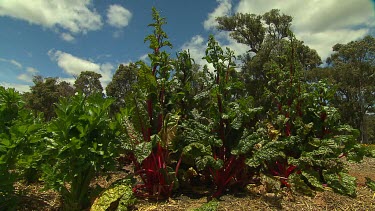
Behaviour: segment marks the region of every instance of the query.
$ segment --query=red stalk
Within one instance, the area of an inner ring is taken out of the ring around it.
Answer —
[[[277,103],[278,110],[281,114],[282,110],[282,105],[279,101],[279,103]]]
[[[286,128],[285,129],[286,136],[289,137],[291,134],[291,127],[290,120],[291,122],[290,118],[285,124]],[[285,115],[286,118],[289,118],[290,116],[289,112],[288,111]]]
[[[290,164],[285,160],[283,161],[276,161],[275,164],[277,166],[273,167],[269,167],[269,171],[270,171],[272,175],[281,177],[280,178],[280,182],[283,186],[284,185],[289,188],[291,186],[287,181],[290,175],[296,170],[297,166]]]
[[[176,166],[175,172],[175,176],[177,176],[180,165],[182,160],[182,156],[181,155]]]
[[[243,156],[239,156],[237,159],[235,155],[231,155],[229,159],[224,162],[224,166],[221,168],[217,170],[213,170],[210,168],[210,172],[213,177],[214,183],[216,185],[217,189],[213,195],[211,196],[215,198],[216,198],[222,195],[224,190],[229,186],[227,185],[232,185],[243,182],[248,182],[247,178],[240,178],[244,176],[245,175],[241,175],[242,171],[245,166],[244,160],[245,160]],[[236,180],[233,184],[229,184],[232,180]]]

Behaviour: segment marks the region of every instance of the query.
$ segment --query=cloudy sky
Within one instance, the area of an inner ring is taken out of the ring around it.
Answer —
[[[103,76],[101,80],[104,87],[108,84],[118,65],[145,59],[150,51],[143,41],[145,36],[152,31],[147,26],[151,21],[151,7],[155,6],[160,12],[161,16],[166,17],[168,24],[164,27],[174,47],[170,52],[172,56],[177,52],[188,48],[197,63],[203,64],[202,58],[209,34],[214,34],[223,46],[227,46],[233,49],[239,55],[248,50],[245,46],[236,43],[228,37],[228,34],[218,32],[215,28],[216,24],[215,17],[235,14],[236,12],[262,14],[274,8],[280,9],[282,13],[293,16],[293,29],[297,37],[316,50],[323,59],[330,55],[332,46],[337,43],[346,43],[353,40],[359,39],[368,34],[375,36],[375,5],[374,0],[204,0],[177,1],[173,0],[78,0],[0,0],[0,86],[14,87],[20,91],[27,91],[32,84],[32,77],[37,74],[46,77],[57,77],[72,83],[77,75],[82,71],[95,71]]]

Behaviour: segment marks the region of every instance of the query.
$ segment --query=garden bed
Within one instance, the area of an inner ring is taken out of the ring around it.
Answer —
[[[365,176],[375,180],[375,173],[374,169],[375,163],[375,158],[366,158],[360,163],[348,163],[349,169],[349,173],[357,178],[357,197],[353,198],[335,193],[330,189],[327,189],[323,192],[317,192],[315,196],[309,196],[298,194],[291,195],[287,190],[279,193],[266,193],[262,185],[250,187],[245,193],[237,194],[229,194],[223,195],[217,203],[217,210],[375,210],[375,192],[366,187],[365,182]],[[193,210],[200,207],[207,202],[207,197],[210,191],[203,189],[197,189],[189,193],[179,193],[168,200],[163,202],[158,202],[139,199],[132,209],[145,211],[158,210]],[[24,194],[19,205],[19,210],[59,210],[61,205],[60,196],[55,192],[51,190],[42,190],[42,184],[37,184],[25,185],[18,182],[16,185],[19,192]],[[125,172],[113,172],[110,179],[107,181],[106,177],[97,177],[95,181],[92,185],[98,185],[104,188],[108,187],[111,183],[126,176]]]

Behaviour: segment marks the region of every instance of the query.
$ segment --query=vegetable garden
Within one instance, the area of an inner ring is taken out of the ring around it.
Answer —
[[[154,31],[144,39],[150,48],[149,63],[140,61],[135,64],[136,76],[124,98],[125,106],[113,113],[114,98],[105,97],[101,94],[86,94],[77,92],[74,96],[60,99],[55,108],[55,117],[47,122],[41,113],[35,113],[25,107],[21,94],[12,89],[0,88],[0,209],[11,209],[16,207],[21,194],[14,187],[16,180],[28,183],[42,182],[45,188],[57,191],[61,196],[62,210],[104,210],[115,207],[120,210],[130,209],[138,199],[167,200],[188,189],[192,186],[200,186],[206,189],[205,195],[214,207],[217,199],[228,193],[246,193],[246,187],[256,187],[270,180],[273,185],[269,190],[275,193],[282,191],[292,194],[297,193],[312,195],[329,188],[338,193],[352,197],[356,196],[356,178],[349,174],[346,167],[347,161],[361,161],[364,156],[374,156],[374,151],[358,143],[359,131],[342,123],[338,110],[331,103],[336,90],[327,81],[309,82],[304,76],[304,68],[299,59],[298,51],[301,44],[287,27],[279,34],[278,55],[271,58],[264,66],[266,83],[261,94],[263,104],[247,91],[247,84],[239,72],[235,52],[228,48],[223,49],[213,35],[209,37],[204,59],[214,70],[204,67],[199,71],[188,51],[178,52],[173,59],[167,49],[173,47],[162,28],[166,22],[153,7],[152,12],[153,22],[149,25]],[[106,190],[89,186],[96,177],[107,174],[123,165],[132,167],[127,176],[115,182]],[[366,183],[374,191],[374,183],[370,178]]]

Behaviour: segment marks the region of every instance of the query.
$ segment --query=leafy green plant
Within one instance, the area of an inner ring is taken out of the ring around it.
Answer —
[[[46,183],[47,187],[51,187],[60,192],[63,199],[63,209],[68,210],[80,210],[89,206],[89,185],[95,175],[102,171],[111,169],[114,165],[115,159],[118,153],[120,144],[118,137],[119,133],[117,122],[113,121],[109,118],[109,107],[113,101],[112,99],[104,98],[100,94],[85,96],[82,94],[78,94],[69,99],[61,99],[56,109],[56,118],[51,121],[47,129],[50,135],[45,137],[47,148],[45,152],[45,156],[46,162],[43,166],[43,178]]]
[[[243,186],[249,182],[253,172],[248,171],[245,164],[245,158],[251,155],[251,150],[242,150],[246,147],[249,147],[250,143],[243,140],[246,136],[246,127],[252,119],[254,115],[259,109],[252,107],[252,97],[238,97],[235,92],[244,87],[243,84],[236,80],[235,73],[234,52],[227,48],[224,52],[212,35],[210,36],[206,53],[205,60],[213,65],[214,69],[213,73],[207,72],[207,85],[203,91],[194,97],[198,105],[203,100],[207,106],[203,107],[197,107],[191,112],[192,118],[185,121],[182,126],[184,131],[184,142],[183,155],[188,159],[194,160],[198,170],[207,170],[211,176],[216,189],[212,196],[215,198],[220,197],[226,189],[234,185]]]
[[[258,123],[258,131],[252,135],[253,140],[258,140],[256,144],[258,146],[254,153],[254,156],[247,160],[248,165],[254,167],[261,167],[265,173],[279,178],[282,186],[291,187],[289,177],[296,172],[306,184],[314,189],[321,189],[325,183],[339,193],[355,196],[355,180],[347,174],[343,163],[340,158],[345,156],[347,159],[359,161],[363,156],[365,151],[356,141],[358,132],[350,127],[340,123],[340,117],[336,109],[330,105],[335,90],[323,82],[311,83],[303,83],[302,70],[298,62],[296,62],[294,38],[291,34],[289,45],[285,46],[288,53],[279,57],[277,62],[273,60],[267,64],[270,80],[265,94],[273,103],[267,112],[267,116]]]
[[[24,104],[21,99],[21,95],[13,89],[7,89],[0,87],[0,153],[0,208],[3,209],[10,208],[14,205],[17,198],[17,194],[13,187],[13,183],[17,180],[23,179],[28,170],[37,168],[38,161],[40,161],[42,157],[40,150],[44,148],[40,143],[43,125],[40,117],[35,118],[28,110],[24,109]]]
[[[159,199],[168,198],[171,194],[176,180],[176,176],[180,161],[173,170],[169,158],[170,152],[169,146],[175,135],[176,126],[179,118],[177,115],[171,113],[169,107],[171,103],[170,91],[172,62],[167,52],[162,50],[163,47],[172,47],[167,35],[161,27],[166,23],[165,18],[160,17],[156,9],[153,7],[152,12],[154,23],[148,25],[154,29],[152,34],[145,38],[145,42],[149,41],[149,48],[154,52],[148,55],[150,60],[150,66],[141,61],[137,63],[139,67],[137,78],[138,83],[133,85],[133,92],[126,97],[127,107],[118,118],[124,124],[124,139],[131,159],[135,167],[135,175],[140,177],[143,183],[135,185],[134,190],[135,195],[142,197],[154,197]]]
[[[370,144],[366,145],[367,144],[363,145],[362,145],[366,150],[366,156],[370,157],[374,157],[375,159],[375,146],[374,144]]]

